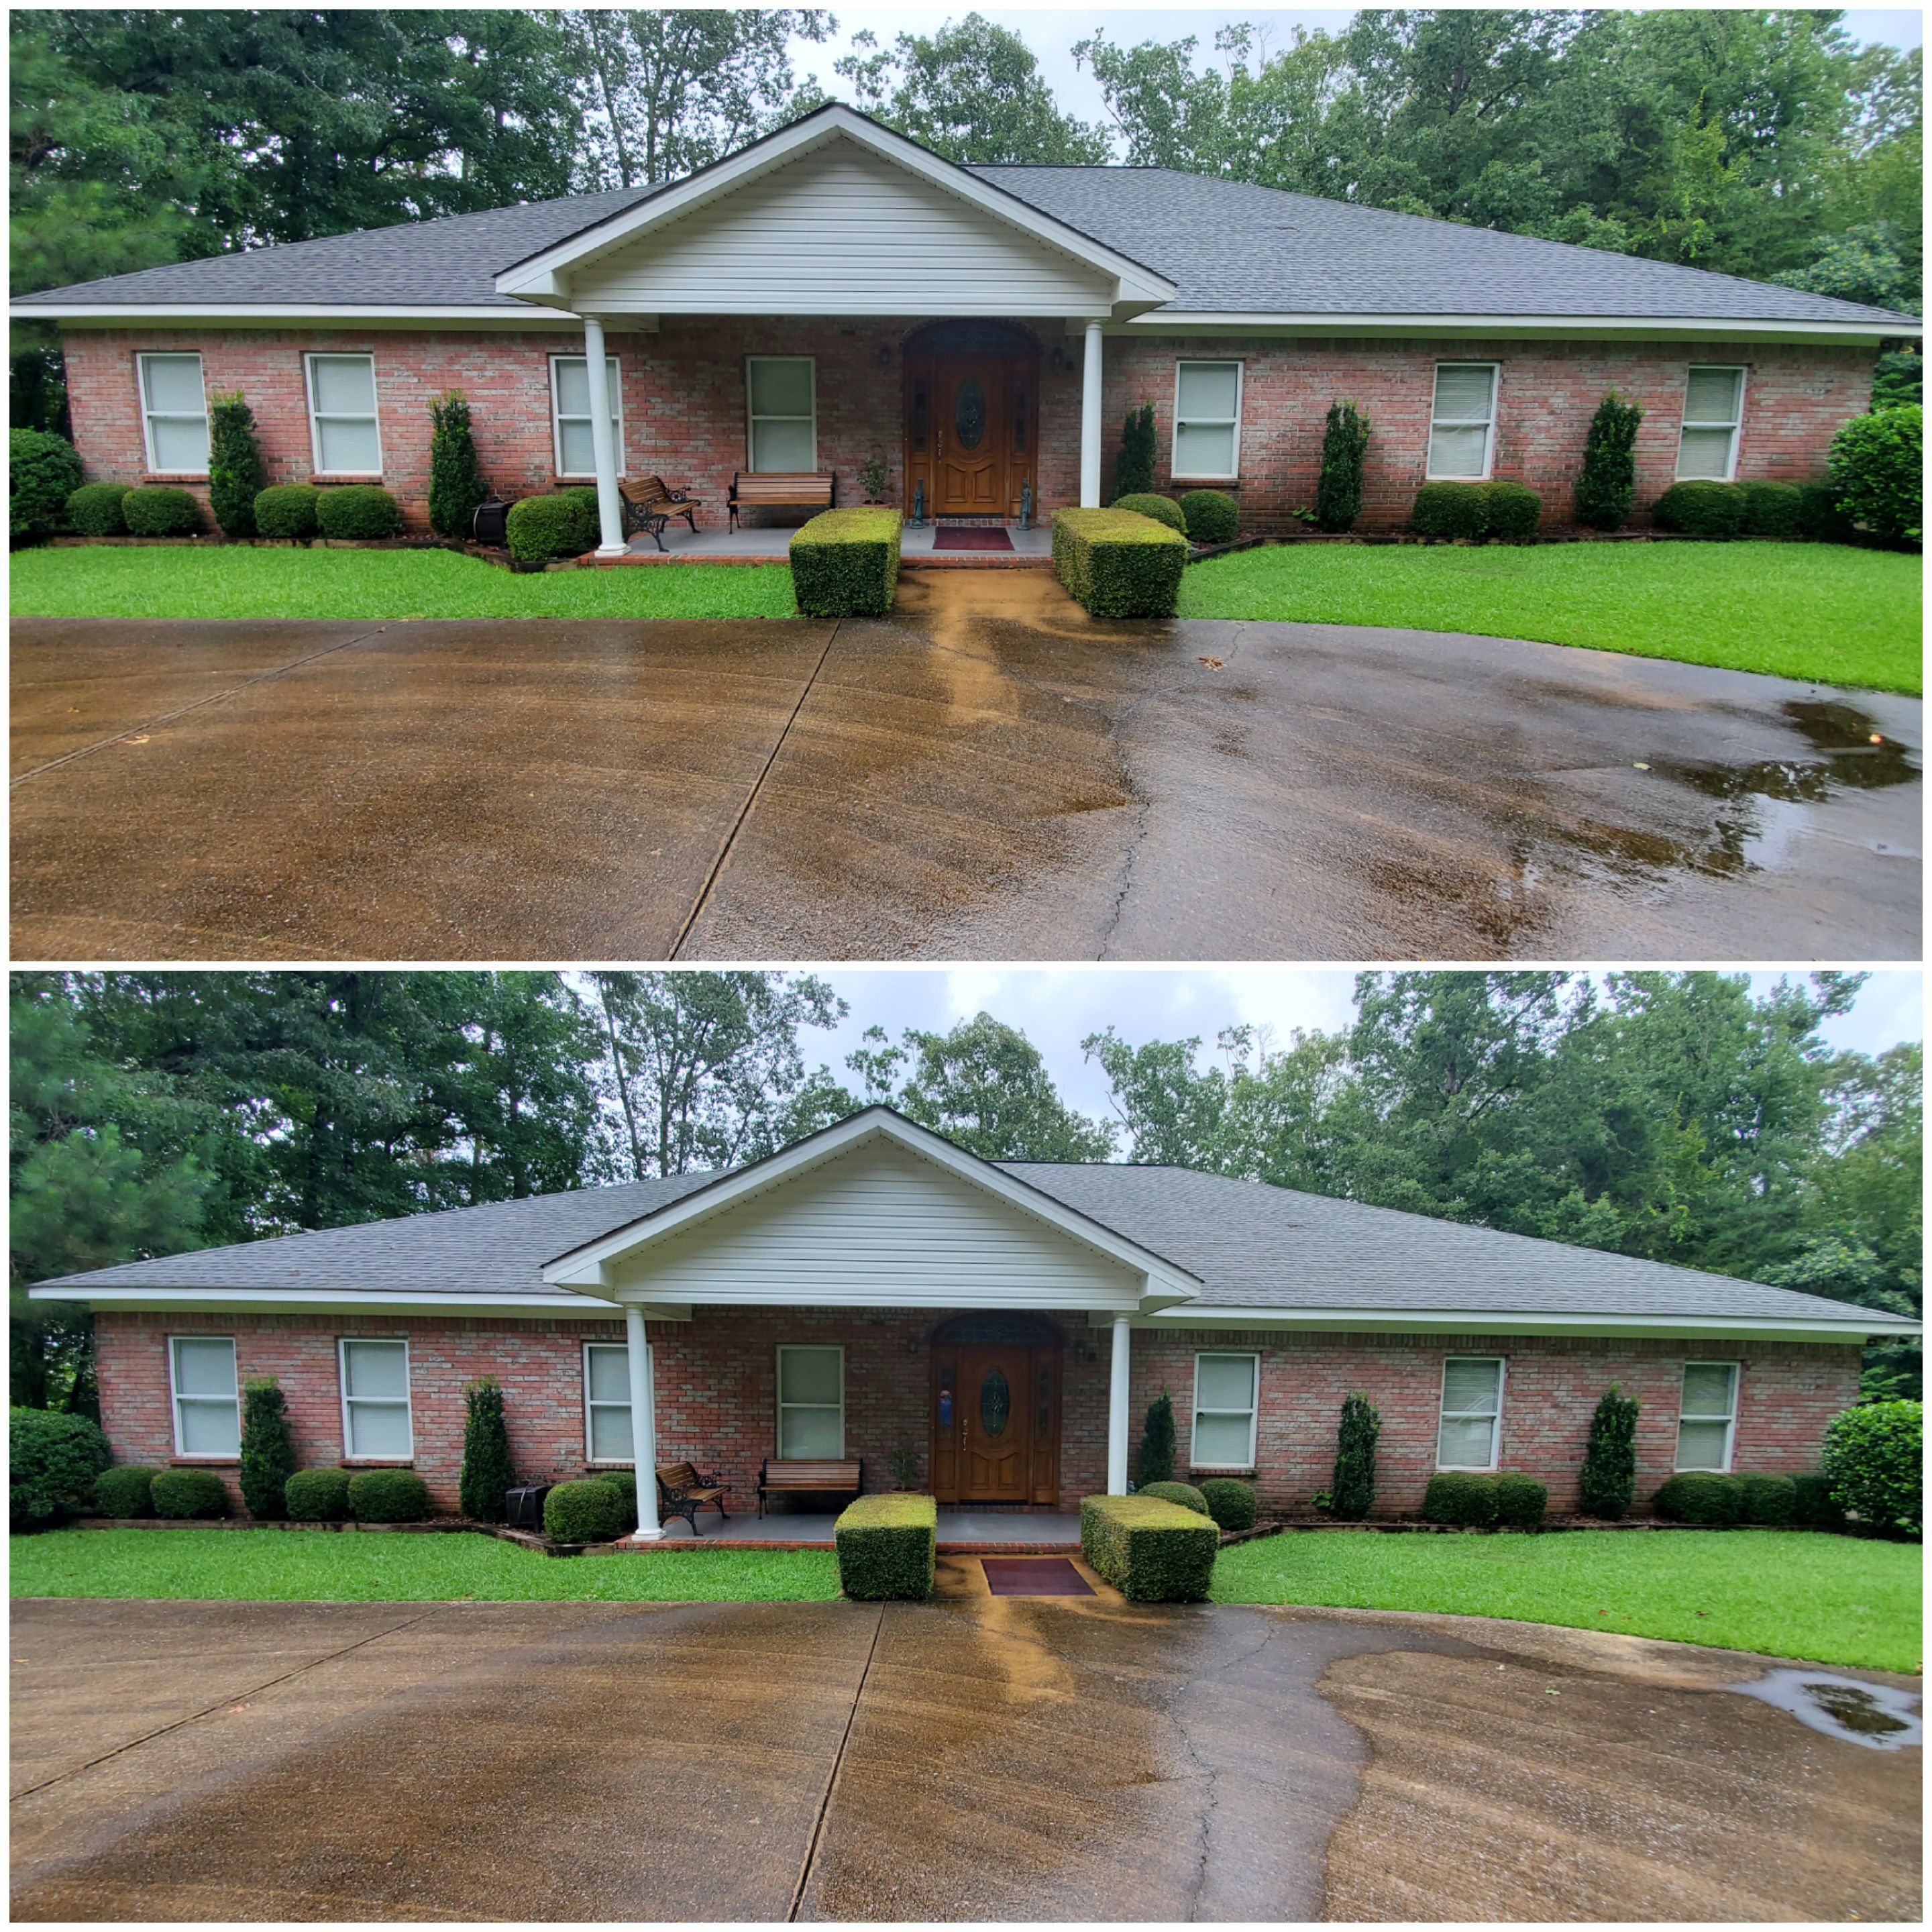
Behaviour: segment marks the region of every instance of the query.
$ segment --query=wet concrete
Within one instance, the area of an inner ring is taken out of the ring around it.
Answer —
[[[1720,1652],[1478,1619],[1126,1604],[1104,1587],[1090,1600],[998,1599],[963,1588],[928,1606],[16,1603],[14,1620],[13,1911],[16,1919],[623,1918],[1094,1919],[1916,1918],[1919,1754],[1870,1752],[1736,1690],[1768,1662]]]
[[[1042,572],[910,574],[892,619],[843,623],[396,623],[378,626],[15,622],[13,941],[16,958],[1576,958],[1918,956],[1921,708],[1916,701],[1563,647],[1437,634],[1266,623],[1106,624],[1090,619]]]

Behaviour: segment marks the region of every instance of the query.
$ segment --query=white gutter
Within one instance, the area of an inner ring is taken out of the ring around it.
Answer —
[[[384,1310],[449,1312],[606,1316],[611,1312],[607,1301],[562,1292],[550,1294],[367,1291],[337,1289],[289,1290],[262,1287],[152,1286],[123,1286],[66,1289],[56,1284],[38,1284],[26,1290],[29,1300],[64,1302],[100,1308],[245,1310],[256,1311]]]
[[[1572,1315],[1489,1310],[1396,1311],[1336,1308],[1285,1311],[1279,1308],[1203,1306],[1197,1304],[1135,1317],[1133,1325],[1142,1328],[1223,1328],[1374,1333],[1478,1333],[1500,1334],[1735,1337],[1739,1339],[1833,1340],[1862,1342],[1869,1336],[1911,1336],[1922,1332],[1921,1324],[1875,1318],[1870,1310],[1848,1318],[1614,1314]]]
[[[318,304],[264,303],[58,304],[28,301],[10,304],[10,317],[15,321],[51,321],[70,326],[162,326],[194,324],[225,327],[276,327],[290,324],[321,325],[356,329],[383,327],[578,330],[579,319],[537,307],[404,305],[388,307]]]
[[[1557,315],[1469,315],[1437,314],[1245,313],[1188,310],[1168,307],[1107,326],[1110,335],[1198,332],[1276,333],[1299,335],[1374,334],[1643,339],[1787,340],[1860,344],[1896,337],[1917,338],[1924,334],[1921,320],[1904,316],[1886,322]]]

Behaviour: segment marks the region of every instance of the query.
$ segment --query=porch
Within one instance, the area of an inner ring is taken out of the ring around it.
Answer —
[[[1063,1554],[1078,1550],[1081,1522],[1077,1512],[980,1510],[969,1508],[940,1508],[938,1518],[938,1550],[943,1553]],[[673,1518],[656,1538],[632,1537],[627,1544],[655,1549],[676,1546],[741,1550],[832,1548],[837,1513],[798,1512],[782,1514],[734,1514],[724,1523],[708,1514],[703,1516],[704,1530],[694,1536],[688,1522]]]
[[[902,531],[902,560],[917,568],[1047,568],[1052,562],[1052,530],[1037,524],[1024,530],[1010,524],[1002,526],[908,526]],[[589,560],[601,567],[670,563],[752,564],[784,561],[796,526],[741,526],[734,530],[701,524],[696,531],[676,523],[663,532],[662,549],[646,534],[631,537],[626,551],[613,556],[596,552]],[[963,535],[970,547],[953,547]]]

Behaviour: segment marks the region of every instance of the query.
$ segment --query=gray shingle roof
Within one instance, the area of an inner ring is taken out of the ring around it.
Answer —
[[[1176,310],[1237,314],[1478,315],[1889,325],[1909,333],[1916,322],[1879,309],[1685,267],[1159,168],[985,166],[970,170],[984,181],[1178,284]],[[139,271],[16,298],[68,304],[339,304],[358,308],[458,306],[519,312],[530,305],[495,290],[497,273],[657,192],[635,188],[506,208]]]
[[[1474,1309],[1530,1316],[1568,1314],[1736,1320],[1846,1318],[1846,1304],[1746,1281],[1171,1167],[1000,1163],[1005,1171],[1201,1278],[1200,1306],[1444,1314]],[[560,1304],[583,1306],[581,1297],[544,1285],[541,1270],[558,1256],[622,1227],[719,1178],[701,1174],[569,1192],[304,1234],[124,1264],[41,1285],[87,1294],[106,1287],[415,1295],[487,1293],[554,1296]],[[1867,1312],[1870,1330],[1908,1325]]]

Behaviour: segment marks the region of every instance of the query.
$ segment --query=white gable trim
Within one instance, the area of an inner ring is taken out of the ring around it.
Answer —
[[[848,140],[927,182],[1030,238],[1114,279],[1114,306],[1131,312],[1168,302],[1178,292],[1177,284],[844,106],[836,104],[814,112],[658,194],[500,272],[495,281],[498,292],[537,303],[569,303],[571,273],[831,141]]]

